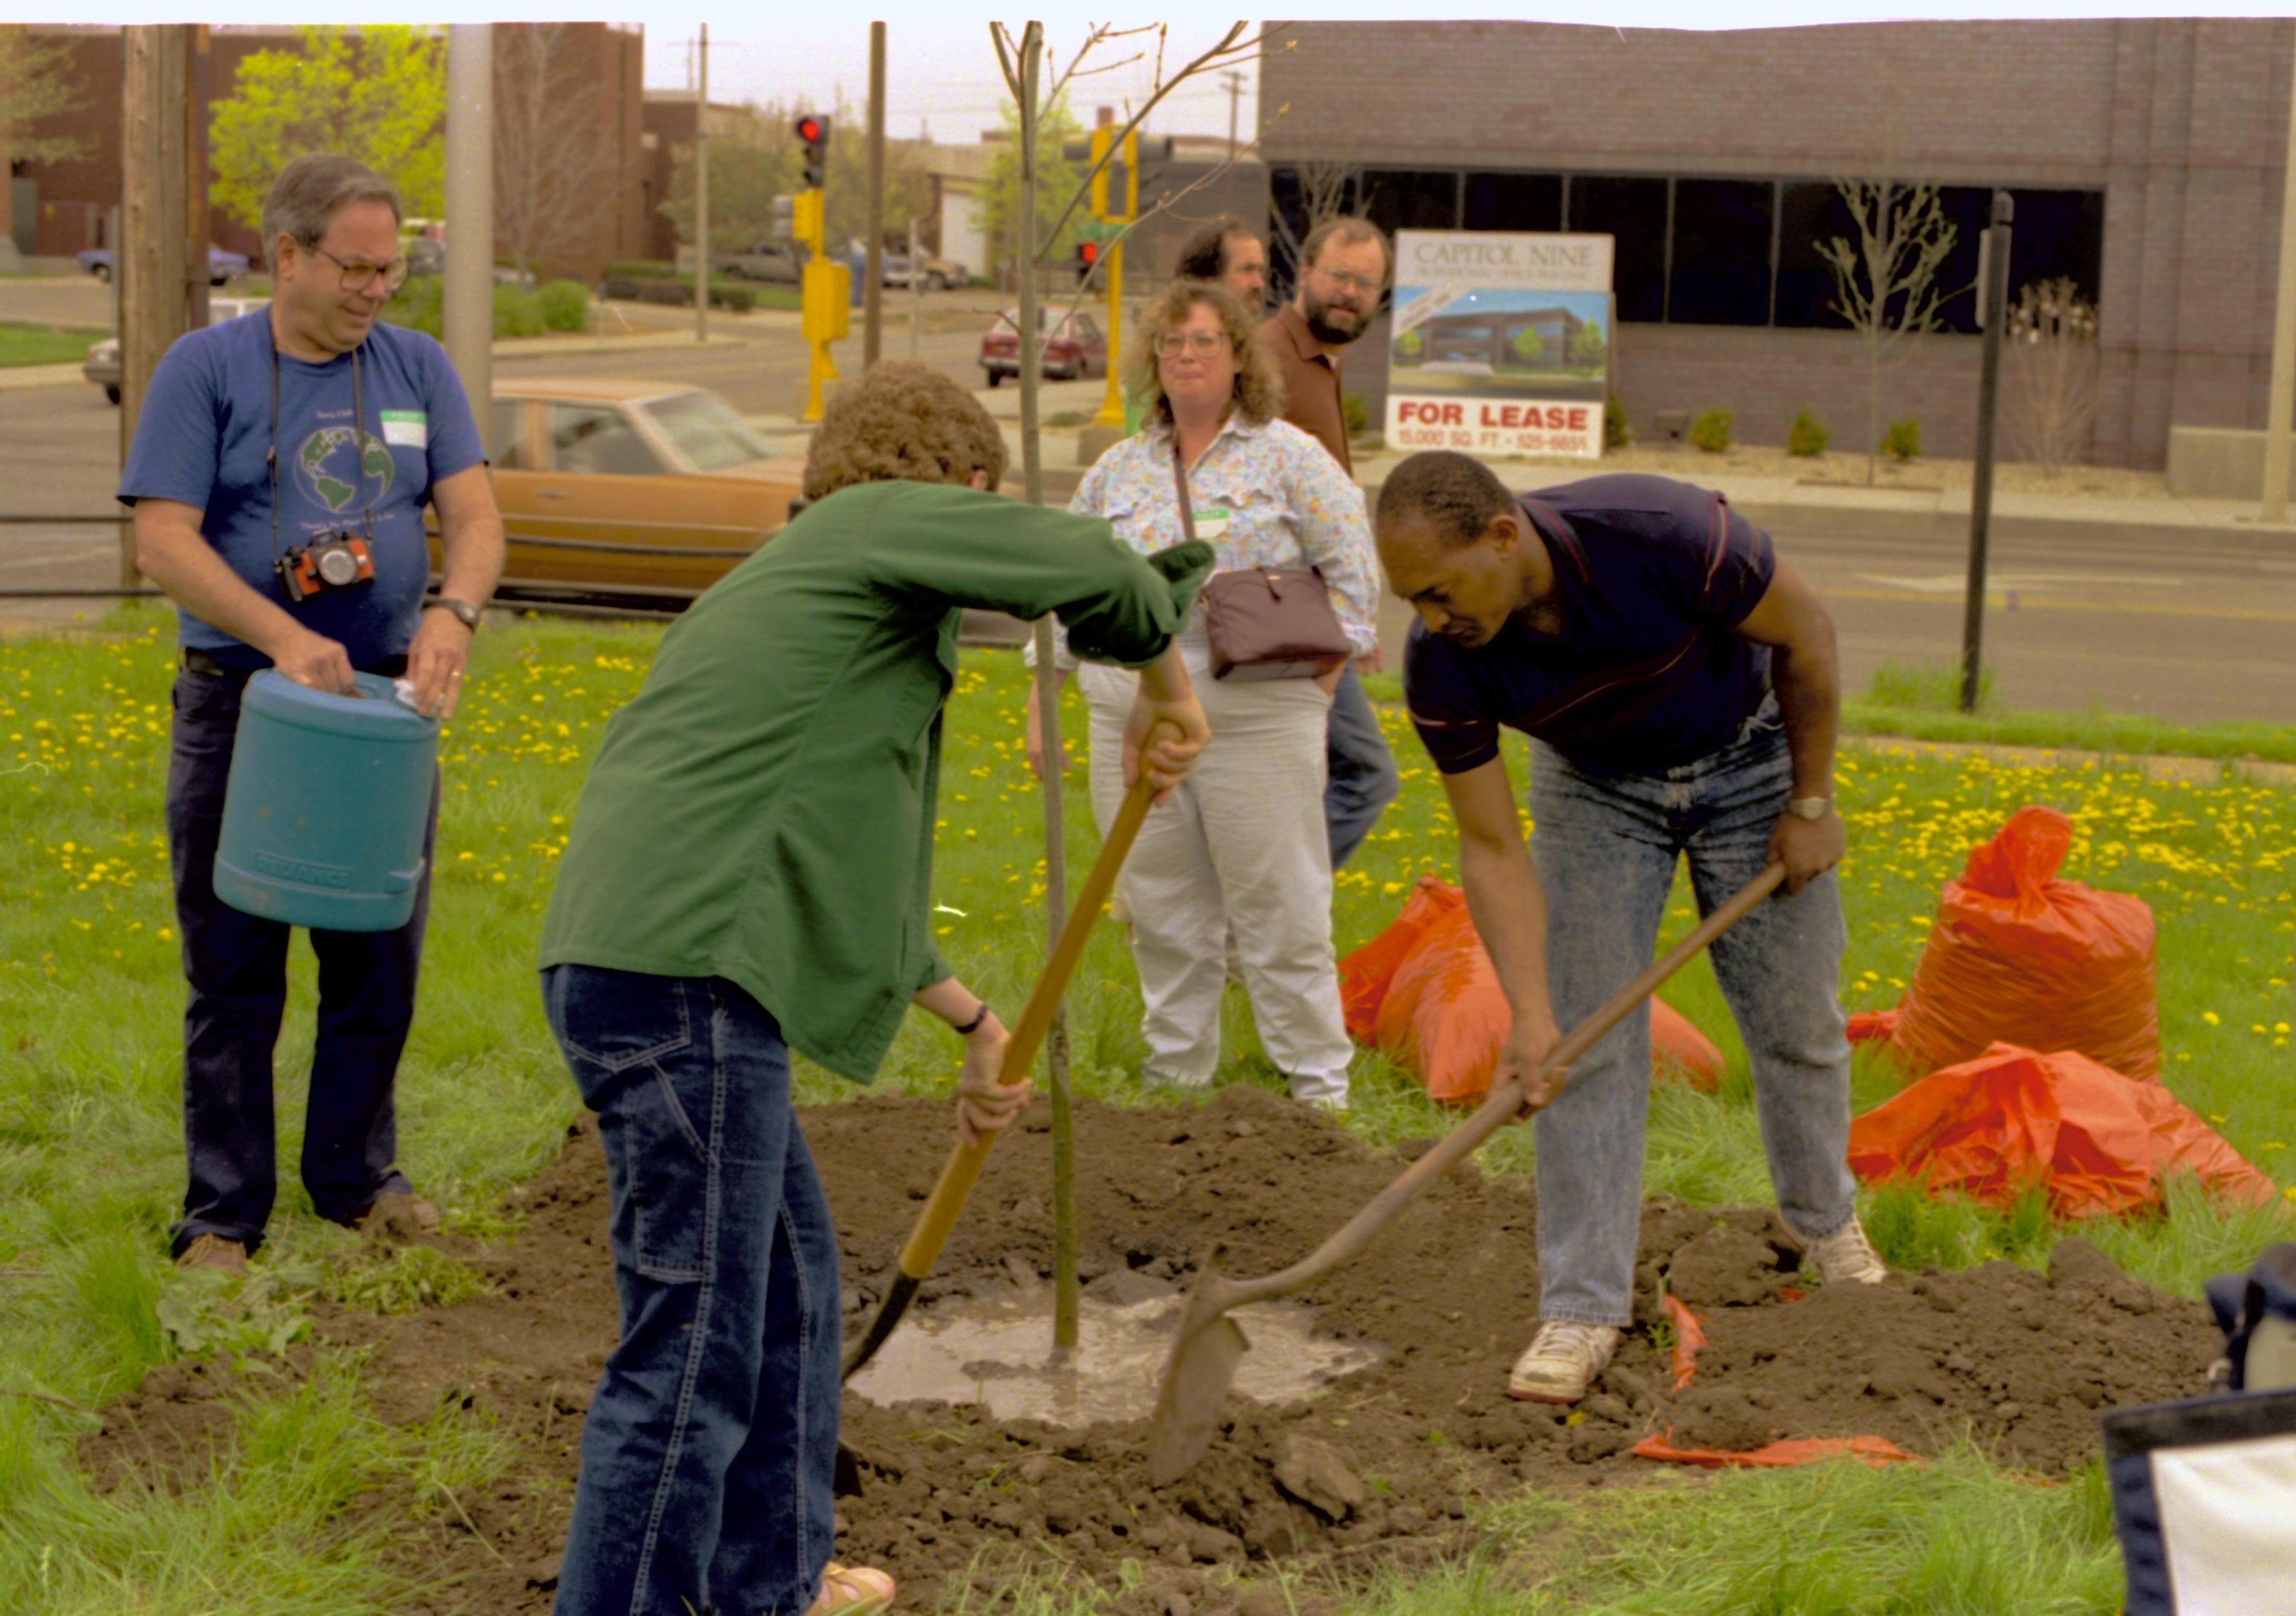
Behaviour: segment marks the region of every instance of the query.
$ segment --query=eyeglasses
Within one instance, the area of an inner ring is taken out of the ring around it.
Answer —
[[[365,292],[381,275],[386,294],[394,292],[406,281],[410,267],[406,258],[399,258],[380,266],[363,262],[347,262],[314,242],[313,250],[339,266],[342,290],[352,292]]]
[[[1312,271],[1344,291],[1373,295],[1378,294],[1382,290],[1383,279],[1366,277],[1350,273],[1328,269],[1316,265]]]
[[[1160,354],[1175,357],[1191,350],[1200,355],[1210,357],[1228,345],[1229,340],[1226,332],[1171,331],[1162,334],[1158,345]]]

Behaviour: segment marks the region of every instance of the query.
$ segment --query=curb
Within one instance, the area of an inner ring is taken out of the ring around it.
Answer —
[[[93,386],[83,377],[81,362],[64,362],[52,365],[12,366],[0,369],[0,391],[21,390],[69,384]]]

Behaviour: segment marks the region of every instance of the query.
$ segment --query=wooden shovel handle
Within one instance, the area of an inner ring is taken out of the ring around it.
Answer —
[[[1480,1108],[1376,1195],[1343,1226],[1297,1264],[1259,1279],[1233,1281],[1233,1291],[1223,1293],[1223,1308],[1293,1292],[1360,1252],[1388,1220],[1425,1185],[1464,1159],[1521,1112],[1523,1088],[1517,1079],[1496,1087]],[[1573,1063],[1692,958],[1776,888],[1784,878],[1784,865],[1775,863],[1714,911],[1703,922],[1554,1046],[1540,1067],[1544,1070]]]
[[[1161,723],[1152,728],[1143,748],[1142,777],[1126,794],[1007,1045],[998,1073],[1000,1085],[1014,1085],[1027,1078],[1131,846],[1152,805],[1156,788],[1145,777],[1145,753],[1167,733],[1182,739],[1177,726]],[[929,1275],[971,1192],[995,1140],[991,1134],[976,1144],[955,1145],[898,1259],[902,1272],[918,1280]]]

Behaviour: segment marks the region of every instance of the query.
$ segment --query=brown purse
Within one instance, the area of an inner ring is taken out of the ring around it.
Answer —
[[[1249,681],[1320,677],[1345,664],[1355,653],[1331,603],[1328,587],[1317,569],[1252,568],[1217,571],[1204,583],[1195,601],[1207,633],[1214,678]],[[1190,542],[1196,537],[1187,479],[1176,445],[1174,464],[1182,527]]]

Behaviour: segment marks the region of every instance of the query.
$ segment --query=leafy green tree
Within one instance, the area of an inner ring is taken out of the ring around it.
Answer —
[[[1048,102],[1037,119],[1037,210],[1040,262],[1055,262],[1072,253],[1086,216],[1083,208],[1073,211],[1055,239],[1052,232],[1084,176],[1085,166],[1062,155],[1066,143],[1085,133],[1062,98]],[[975,201],[976,217],[995,263],[1008,263],[1017,232],[1021,187],[1019,112],[1007,102],[1000,111],[1001,135],[987,181]]]
[[[709,146],[709,209],[713,260],[722,252],[742,250],[768,238],[774,197],[795,193],[800,184],[798,146],[791,126],[797,113],[777,103],[750,109],[728,128],[714,123]],[[690,140],[674,150],[670,186],[660,211],[671,222],[681,242],[693,242],[695,234],[694,148]],[[832,152],[835,154],[840,132],[832,126]]]
[[[1600,321],[1590,321],[1570,334],[1566,344],[1567,362],[1573,366],[1587,368],[1601,368],[1606,362],[1607,332]]]
[[[444,212],[445,49],[443,40],[414,26],[377,24],[357,29],[303,27],[299,49],[258,52],[240,64],[231,96],[215,104],[210,128],[211,199],[236,219],[259,228],[262,199],[281,168],[298,154],[337,151],[368,164],[394,183],[409,216],[437,217]]]
[[[1526,366],[1536,365],[1544,353],[1545,346],[1543,340],[1535,327],[1526,325],[1515,333],[1509,345],[1518,359]]]
[[[37,39],[26,24],[0,25],[0,173],[23,163],[67,161],[84,155],[83,143],[68,135],[39,134],[40,125],[72,111],[83,101],[70,70],[69,52],[64,42]]]

